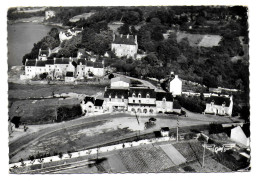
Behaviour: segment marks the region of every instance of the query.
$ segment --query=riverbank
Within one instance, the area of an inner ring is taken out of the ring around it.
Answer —
[[[8,25],[12,25],[18,23],[36,23],[41,24],[47,26],[51,26],[56,27],[62,29],[66,29],[70,27],[68,26],[63,26],[62,23],[47,22],[45,21],[45,17],[43,16],[41,16],[39,17],[23,18],[15,20],[9,20],[7,21]]]

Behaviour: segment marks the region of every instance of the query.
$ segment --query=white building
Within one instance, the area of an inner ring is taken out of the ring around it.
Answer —
[[[175,77],[170,83],[170,92],[171,92],[173,96],[180,95],[181,95],[182,91],[182,82],[179,78],[178,75],[175,75]]]
[[[45,11],[45,20],[48,20],[50,18],[55,17],[56,14],[55,11],[49,10],[50,11]]]
[[[47,50],[45,50],[39,49],[39,53],[38,58],[39,60],[46,61],[51,54],[51,52],[50,48]]]
[[[230,96],[230,98],[217,96],[212,96],[208,98],[206,104],[206,108],[204,112],[206,113],[222,115],[227,115],[231,116],[232,115],[233,103],[233,96]]]
[[[136,53],[137,55],[138,45],[137,40],[137,36],[134,37],[133,35],[115,35],[114,33],[113,37],[113,41],[111,45],[111,49],[115,54],[117,57],[121,57],[126,56],[127,58],[131,57],[135,59]]]
[[[104,94],[104,109],[110,112],[117,111],[125,111],[127,110],[128,102],[128,90],[126,89],[111,89],[107,88]]]
[[[130,80],[129,79],[124,77],[118,76],[119,77],[112,78],[111,81],[111,88],[129,88],[130,84]]]
[[[99,62],[94,62],[93,67],[93,74],[96,76],[100,77],[104,76],[105,72],[104,68],[103,63]]]
[[[247,137],[243,130],[240,126],[238,126],[232,129],[231,130],[230,139],[234,141],[243,145],[244,146],[249,146],[250,144],[250,138]]]
[[[26,59],[25,66],[25,76],[29,79],[31,79],[35,77],[36,75],[36,60],[30,60]]]
[[[155,89],[152,89],[144,87],[131,87],[129,91],[129,95],[128,100],[129,100],[128,105],[128,111],[134,113],[151,114],[155,114],[157,109],[156,108],[156,94],[154,90]]]
[[[157,113],[159,113],[172,112],[173,110],[173,97],[171,93],[161,92],[156,92],[156,107]]]

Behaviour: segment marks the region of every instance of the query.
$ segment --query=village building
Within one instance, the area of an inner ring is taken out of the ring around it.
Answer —
[[[157,113],[159,113],[172,112],[173,110],[173,97],[171,93],[161,92],[156,92],[156,105]]]
[[[72,37],[77,35],[83,31],[83,28],[75,28],[74,26],[74,28],[66,30],[67,31],[60,31],[59,36],[60,41],[62,42],[62,41],[71,39]]]
[[[85,71],[86,63],[86,59],[84,59],[80,58],[79,60],[78,58],[78,64],[76,68],[76,78],[79,79],[84,79],[85,75],[86,75]]]
[[[36,60],[30,60],[26,59],[25,66],[25,76],[30,79],[34,78],[36,75],[36,65],[35,67],[36,63]]]
[[[162,137],[169,137],[169,131],[170,133],[169,127],[162,127],[160,131]]]
[[[119,76],[111,79],[111,88],[129,88],[130,86],[130,79],[123,77]]]
[[[232,115],[233,103],[233,96],[230,96],[230,98],[217,96],[210,96],[206,101],[206,108],[204,112],[206,113],[218,115],[226,115],[230,116]]]
[[[245,130],[244,132],[243,128],[245,125],[244,126],[240,127],[242,126],[238,126],[231,129],[230,138],[232,140],[240,144],[240,145],[248,147],[250,144],[250,135],[245,133]]]
[[[46,61],[42,61],[36,60],[36,66],[35,64],[36,68],[37,69],[35,69],[37,73],[37,75],[39,75],[45,73],[46,73],[46,68],[45,67]]]
[[[51,52],[50,48],[47,50],[45,50],[39,49],[38,60],[46,61],[51,54]]]
[[[182,82],[179,78],[178,75],[175,75],[174,79],[170,81],[170,92],[171,92],[173,96],[181,95],[182,93]]]
[[[108,88],[105,90],[104,97],[104,107],[108,112],[119,111],[125,111],[127,110],[128,102],[128,90],[126,89],[112,89]]]
[[[96,99],[92,97],[85,97],[83,101],[81,103],[82,112],[86,114],[93,113],[103,113],[104,111],[103,106],[104,100],[98,99]]]
[[[129,98],[128,107],[128,111],[132,113],[136,113],[151,114],[155,114],[156,112],[156,94],[154,90],[146,87],[131,87],[129,91],[129,95],[128,100]]]
[[[55,17],[56,14],[55,11],[49,10],[50,11],[45,11],[45,20],[47,20],[53,17]]]
[[[65,77],[65,82],[74,82],[75,80],[74,76],[74,72],[68,71],[67,70]]]
[[[96,76],[100,77],[104,76],[105,73],[103,63],[101,62],[94,62],[93,67],[93,72],[92,73]]]
[[[128,58],[132,57],[131,58],[135,59],[136,53],[137,55],[138,45],[137,40],[137,36],[134,37],[133,35],[118,35],[114,34],[113,36],[113,40],[111,45],[111,49],[115,54],[118,57],[122,57],[126,56]]]

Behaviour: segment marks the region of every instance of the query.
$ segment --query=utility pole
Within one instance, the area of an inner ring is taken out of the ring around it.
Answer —
[[[179,125],[178,114],[177,116],[177,134],[176,139],[177,137],[177,143],[178,141],[179,132],[178,134],[179,131]]]
[[[205,155],[205,149],[206,145],[204,141],[204,143],[203,155],[203,159],[202,168],[204,168],[204,163],[205,157],[204,159]]]

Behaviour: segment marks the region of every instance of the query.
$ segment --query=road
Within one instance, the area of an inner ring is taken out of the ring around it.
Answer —
[[[164,90],[160,89],[148,81],[132,77],[128,76],[115,73],[112,73],[115,75],[127,78],[133,80],[139,81],[140,82],[145,86],[155,90],[157,92],[166,92]]]

